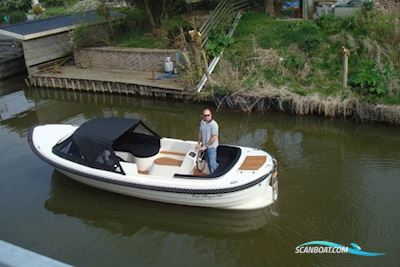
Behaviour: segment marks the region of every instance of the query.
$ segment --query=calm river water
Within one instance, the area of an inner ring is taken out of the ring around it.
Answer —
[[[19,77],[0,83],[0,183],[0,239],[70,264],[80,266],[332,266],[342,265],[361,266],[400,266],[400,127],[377,124],[365,124],[314,117],[303,117],[271,112],[249,115],[224,110],[213,113],[221,128],[220,138],[222,143],[257,147],[270,152],[277,158],[279,165],[279,200],[273,206],[254,211],[228,211],[170,205],[121,196],[92,188],[70,180],[34,155],[27,144],[27,131],[32,125],[48,123],[66,123],[79,124],[91,118],[107,116],[138,117],[161,135],[195,141],[202,106],[122,96],[99,95],[35,89],[26,89]],[[383,256],[373,257],[339,254],[295,254],[295,247],[311,240],[325,240],[349,246],[354,241],[365,251],[387,253]]]

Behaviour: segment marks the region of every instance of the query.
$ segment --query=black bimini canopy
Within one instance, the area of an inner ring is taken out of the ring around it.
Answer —
[[[111,117],[112,118],[97,118],[84,123],[76,130],[72,137],[82,154],[90,161],[94,160],[105,150],[111,150],[114,142],[125,133],[131,129],[134,130],[140,123],[157,137],[158,135],[150,129],[140,120],[136,119],[132,119]]]
[[[73,139],[76,144],[81,152],[89,161],[93,161],[105,150],[110,150],[114,141],[130,129],[136,128],[139,123],[141,123],[141,120],[124,118],[117,118],[113,117],[111,118],[99,118],[93,119],[83,124],[75,131],[73,135]]]
[[[97,168],[110,170],[114,170],[115,164],[118,165],[118,161],[114,154],[114,147],[121,151],[127,151],[133,154],[148,156],[158,152],[160,145],[160,136],[145,125],[141,120],[124,118],[111,117],[109,118],[98,118],[90,120],[81,125],[68,139],[53,147],[53,152],[58,155],[67,159]]]

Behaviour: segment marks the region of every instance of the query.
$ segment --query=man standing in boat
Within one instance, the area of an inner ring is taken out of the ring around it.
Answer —
[[[219,128],[218,124],[212,117],[212,113],[210,109],[207,108],[203,110],[203,118],[200,123],[199,131],[199,135],[197,148],[201,151],[206,151],[207,155],[207,160],[210,171],[210,175],[216,170],[218,166],[217,159],[217,148],[219,144],[218,139],[218,134]]]

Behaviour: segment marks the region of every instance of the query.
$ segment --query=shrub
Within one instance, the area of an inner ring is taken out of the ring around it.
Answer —
[[[362,94],[367,95],[369,94],[377,96],[382,96],[388,94],[388,87],[384,82],[390,71],[387,67],[382,74],[379,70],[373,61],[368,59],[361,62],[360,68],[350,77],[349,81],[352,86],[359,90]]]
[[[206,46],[207,52],[214,57],[219,56],[223,49],[229,46],[233,43],[233,40],[227,33],[221,32],[217,33],[212,33],[209,35],[209,39]]]
[[[6,7],[0,4],[0,19],[1,17],[0,23],[1,25],[1,22],[5,22],[4,20],[4,16],[6,16],[8,12],[7,11]]]
[[[10,11],[11,12],[15,11],[26,12],[31,8],[31,0],[1,0],[0,3],[0,5],[6,8],[6,10]]]
[[[108,28],[104,26],[104,23],[99,25],[85,26],[81,26],[77,28],[73,31],[72,38],[74,48],[83,47],[107,46],[112,43],[112,38]]]
[[[22,22],[26,20],[26,17],[25,12],[19,11],[14,11],[9,14],[9,23],[15,23]]]
[[[174,46],[176,38],[181,34],[180,30],[182,27],[183,32],[186,33],[193,28],[191,26],[182,16],[176,16],[168,19],[164,22],[164,27],[167,32],[168,37],[169,41],[169,46]]]

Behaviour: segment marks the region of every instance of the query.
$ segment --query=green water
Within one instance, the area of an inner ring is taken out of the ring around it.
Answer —
[[[213,115],[220,125],[220,143],[257,147],[272,153],[279,162],[279,200],[272,206],[256,211],[229,211],[171,205],[131,198],[95,189],[70,180],[36,157],[31,151],[26,139],[29,126],[47,123],[66,123],[79,124],[91,118],[106,116],[139,117],[160,135],[190,140],[197,139],[197,129],[203,105],[198,105],[119,96],[86,94],[60,91],[26,89],[20,78],[0,83],[0,239],[70,264],[80,266],[344,266],[400,266],[400,127],[378,124],[366,124],[315,117],[304,117],[268,112],[250,115],[226,110],[216,111]],[[379,258],[339,254],[295,254],[296,245],[313,240],[324,240],[346,245],[354,241],[365,251],[387,253]]]

